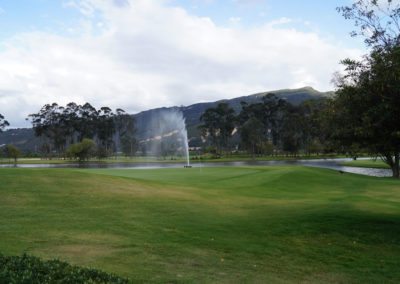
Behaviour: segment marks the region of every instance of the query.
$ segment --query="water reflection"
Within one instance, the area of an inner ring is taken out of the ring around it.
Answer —
[[[388,177],[392,175],[391,170],[385,169],[366,168],[342,166],[340,163],[353,160],[349,158],[342,158],[340,159],[324,159],[304,160],[282,161],[247,161],[227,162],[205,163],[192,163],[193,167],[216,167],[255,166],[295,165],[323,168],[326,168],[345,172],[365,175],[379,177]],[[152,162],[150,163],[84,163],[80,164],[76,163],[64,164],[4,164],[0,165],[0,168],[111,168],[116,169],[120,168],[127,169],[146,169],[169,168],[182,168],[184,163],[162,163]]]

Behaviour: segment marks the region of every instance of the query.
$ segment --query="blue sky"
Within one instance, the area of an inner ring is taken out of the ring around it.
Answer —
[[[349,34],[353,27],[353,23],[342,18],[334,9],[338,6],[350,4],[351,0],[324,1],[308,0],[222,0],[0,0],[0,101],[0,111],[11,123],[13,127],[27,126],[25,119],[28,114],[39,110],[42,105],[53,102],[64,104],[73,101],[80,103],[90,102],[97,107],[106,105],[133,113],[155,107],[183,105],[229,98],[285,88],[295,88],[310,86],[322,91],[333,90],[332,73],[342,70],[339,61],[347,57],[357,58],[367,51],[361,39],[350,38]]]
[[[3,39],[12,36],[17,33],[34,31],[35,30],[43,30],[55,32],[59,32],[63,30],[65,26],[72,24],[80,17],[79,11],[72,9],[66,9],[63,5],[64,1],[50,0],[20,0],[16,1],[10,0],[0,0],[0,27],[7,27],[0,30],[0,38]]]
[[[216,23],[223,26],[231,26],[233,21],[238,20],[243,27],[261,25],[266,22],[282,18],[292,19],[294,23],[288,24],[300,30],[314,30],[327,37],[334,37],[351,46],[363,47],[361,39],[350,38],[349,33],[354,27],[352,21],[347,21],[336,11],[336,7],[346,5],[352,2],[351,0],[322,1],[310,0],[287,0],[283,1],[275,0],[172,0],[166,1],[169,6],[177,6],[182,7],[194,15],[211,18]],[[0,40],[8,38],[18,33],[36,31],[44,31],[67,35],[67,28],[76,25],[82,17],[82,13],[67,4],[71,1],[65,0],[0,0],[0,27],[7,27],[0,30]],[[107,0],[121,3],[125,0]]]
[[[327,1],[305,0],[286,0],[282,1],[276,0],[237,0],[207,1],[185,0],[179,1],[177,0],[172,2],[187,7],[190,11],[198,15],[210,17],[217,22],[223,24],[229,24],[229,18],[234,17],[241,18],[241,22],[245,25],[259,25],[267,21],[271,21],[283,17],[301,21],[309,22],[310,26],[297,25],[296,27],[300,29],[317,29],[322,33],[328,36],[332,35],[337,36],[346,36],[353,27],[351,22],[347,22],[340,16],[336,10],[338,6],[348,5],[351,1],[347,0]]]

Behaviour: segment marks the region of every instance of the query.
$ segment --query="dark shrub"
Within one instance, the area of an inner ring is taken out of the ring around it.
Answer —
[[[95,269],[78,267],[58,260],[52,260],[46,261],[34,256],[30,256],[25,254],[21,256],[5,256],[0,254],[0,283],[42,284],[47,283],[98,283],[128,283],[128,279],[121,278],[115,275],[106,273]]]

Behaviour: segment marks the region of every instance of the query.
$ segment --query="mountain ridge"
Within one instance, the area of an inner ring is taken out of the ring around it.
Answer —
[[[132,115],[136,120],[138,139],[142,140],[147,138],[149,126],[148,124],[151,119],[160,112],[174,109],[182,111],[184,117],[186,121],[186,126],[188,130],[188,136],[191,141],[199,140],[199,135],[198,126],[200,122],[200,117],[205,110],[211,107],[214,107],[223,102],[227,103],[234,109],[237,114],[240,110],[242,101],[246,102],[250,104],[260,102],[262,97],[270,93],[274,94],[278,97],[286,100],[290,103],[297,105],[306,100],[313,99],[320,99],[332,96],[335,92],[321,92],[311,87],[307,86],[302,88],[292,89],[283,89],[271,91],[261,92],[249,95],[215,101],[197,103],[187,106],[181,106],[163,107],[146,110]],[[18,128],[14,129],[10,129],[0,133],[0,146],[3,144],[14,144],[22,150],[26,152],[32,152],[39,148],[40,143],[40,139],[34,136],[33,128]]]
[[[210,102],[203,102],[181,107],[176,106],[157,108],[143,111],[133,115],[137,122],[139,139],[141,140],[146,138],[146,133],[149,132],[146,128],[146,124],[145,122],[149,120],[160,112],[175,109],[182,111],[186,121],[186,125],[188,132],[189,139],[192,141],[194,136],[199,136],[199,132],[197,128],[200,122],[200,117],[207,108],[215,107],[220,103],[227,103],[234,109],[236,113],[239,113],[241,108],[241,102],[245,102],[250,104],[260,102],[263,96],[270,94],[274,94],[278,97],[284,99],[292,104],[297,105],[306,100],[313,99],[320,99],[332,96],[335,92],[320,92],[311,87],[307,86],[302,88],[292,89],[284,89],[272,91],[261,92],[245,96],[236,97],[231,99],[226,99]]]

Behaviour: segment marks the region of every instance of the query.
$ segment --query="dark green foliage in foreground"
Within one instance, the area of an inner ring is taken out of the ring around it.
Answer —
[[[72,266],[68,263],[57,260],[44,261],[39,258],[25,254],[21,256],[4,256],[0,254],[0,283],[38,283],[42,284],[47,283],[128,283],[128,280],[123,278],[94,269],[87,268],[83,268],[76,266]]]
[[[384,162],[389,165],[395,178],[400,178],[400,130],[398,122],[398,114],[400,110],[400,31],[400,2],[389,0],[385,1],[363,0],[357,0],[350,6],[341,7],[338,9],[346,19],[352,19],[359,30],[353,32],[353,35],[362,35],[365,39],[365,43],[372,49],[368,54],[364,55],[362,60],[355,60],[347,59],[342,62],[345,67],[345,74],[337,78],[337,94],[332,104],[331,115],[331,127],[333,134],[333,138],[346,148],[353,148],[360,146],[377,156],[381,157]]]

